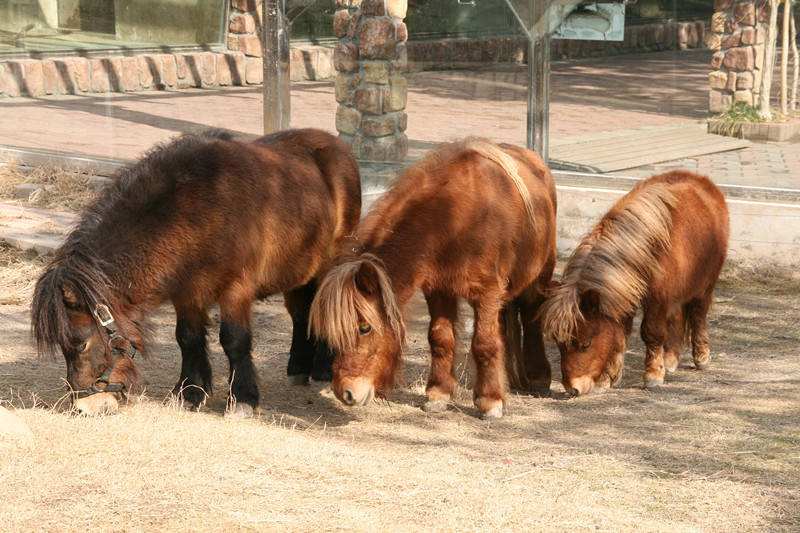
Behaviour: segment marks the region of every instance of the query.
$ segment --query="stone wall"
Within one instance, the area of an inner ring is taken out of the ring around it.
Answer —
[[[709,75],[709,111],[713,113],[725,113],[735,102],[743,102],[752,106],[758,101],[763,71],[766,38],[768,29],[769,7],[755,0],[738,1],[730,0],[715,0],[715,12],[712,17],[711,30],[707,41],[708,47],[715,51],[711,63],[711,71]]]
[[[408,152],[408,140],[405,134],[408,119],[405,111],[407,95],[407,81],[404,75],[407,65],[407,29],[404,21],[408,0],[337,0],[338,9],[334,19],[334,32],[340,40],[334,52],[334,65],[336,70],[335,95],[338,106],[336,116],[336,127],[343,139],[352,145],[354,153],[360,159],[375,161],[402,161]]]

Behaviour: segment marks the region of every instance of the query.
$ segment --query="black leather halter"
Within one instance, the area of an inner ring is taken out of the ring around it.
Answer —
[[[89,388],[73,391],[76,398],[84,398],[102,392],[117,393],[124,392],[125,384],[111,381],[111,375],[118,362],[124,358],[134,358],[138,351],[131,341],[119,333],[115,320],[107,305],[103,304],[97,304],[92,313],[98,326],[104,329],[108,336],[108,347],[112,356],[111,363]]]

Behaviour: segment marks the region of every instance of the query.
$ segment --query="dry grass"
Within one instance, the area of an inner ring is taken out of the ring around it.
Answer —
[[[73,211],[79,211],[88,205],[96,196],[96,192],[91,188],[90,175],[85,173],[78,173],[55,167],[42,166],[24,169],[15,163],[11,162],[0,166],[0,198],[13,198],[15,186],[25,183],[41,185],[42,190],[31,195],[26,202],[37,207],[65,209]]]
[[[15,304],[21,304],[29,302],[37,276],[44,263],[44,259],[39,257],[34,251],[24,252],[12,247],[4,242],[0,242],[0,305]]]
[[[475,419],[468,390],[462,390],[451,412],[430,416],[420,411],[427,361],[424,306],[417,300],[408,321],[409,339],[405,383],[389,401],[361,409],[344,409],[325,387],[290,388],[284,377],[290,323],[278,298],[256,306],[256,364],[262,379],[262,417],[256,420],[234,422],[223,418],[226,363],[217,343],[212,340],[216,393],[202,413],[186,412],[165,399],[178,375],[179,357],[172,335],[174,316],[165,308],[154,318],[154,356],[140,365],[150,385],[147,394],[113,416],[89,419],[71,417],[50,408],[62,394],[63,361],[38,361],[28,341],[27,308],[19,304],[0,306],[0,397],[35,433],[31,442],[0,441],[0,530],[190,530],[272,530],[276,529],[435,530],[793,530],[800,519],[800,436],[798,428],[800,369],[800,333],[795,323],[800,309],[799,295],[774,286],[734,282],[719,289],[712,328],[716,355],[707,373],[683,367],[661,392],[645,392],[638,387],[642,369],[641,342],[633,341],[621,389],[568,402],[512,397],[509,416],[492,424]]]

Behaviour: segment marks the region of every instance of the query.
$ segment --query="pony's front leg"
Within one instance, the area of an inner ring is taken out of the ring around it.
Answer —
[[[707,317],[713,297],[713,291],[702,298],[692,301],[688,307],[687,312],[691,333],[692,353],[695,366],[698,370],[703,370],[707,368],[710,360],[710,345],[707,321]]]
[[[256,375],[252,359],[252,336],[250,322],[252,298],[242,294],[229,293],[219,300],[221,320],[219,340],[229,360],[229,392],[227,416],[244,417],[253,416],[259,404],[259,393]]]
[[[664,354],[664,346],[668,332],[668,322],[664,307],[657,303],[652,303],[644,306],[644,315],[641,328],[641,336],[646,346],[645,367],[643,378],[645,388],[656,388],[664,384],[665,373]]]
[[[483,418],[499,418],[503,416],[506,382],[504,360],[504,344],[501,336],[500,313],[502,306],[499,298],[492,298],[477,301],[472,303],[475,314],[475,329],[472,341],[472,353],[476,366],[477,375],[473,394],[474,398],[474,403],[481,413]]]
[[[332,373],[333,352],[324,341],[309,337],[308,324],[310,307],[316,292],[316,281],[284,293],[284,302],[292,320],[292,339],[287,367],[287,373],[290,383],[297,385],[303,385],[308,384],[309,376],[316,381],[331,381]]]
[[[664,348],[664,364],[666,373],[673,373],[679,368],[685,333],[685,318],[683,309],[679,309],[674,314],[669,317],[667,327],[667,336]]]
[[[527,379],[530,385],[530,392],[533,396],[542,397],[549,397],[552,378],[551,368],[546,355],[542,330],[538,317],[538,311],[543,298],[537,301],[523,303],[521,307],[521,318],[523,330],[523,357],[525,357],[528,374]]]
[[[445,410],[454,393],[456,381],[454,375],[453,365],[456,343],[455,326],[458,315],[458,302],[457,298],[438,292],[426,294],[426,299],[431,319],[429,327],[428,336],[431,352],[431,368],[426,390],[427,400],[422,409],[429,412],[441,412]]]
[[[197,409],[212,391],[212,373],[208,357],[207,340],[207,315],[205,310],[175,304],[177,319],[175,335],[181,350],[182,360],[180,378],[173,390],[173,394]]]

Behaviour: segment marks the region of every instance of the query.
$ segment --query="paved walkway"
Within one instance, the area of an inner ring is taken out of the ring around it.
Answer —
[[[261,90],[250,88],[229,88],[222,90],[201,90],[15,99],[0,101],[0,145],[56,150],[71,153],[116,158],[134,158],[154,144],[176,134],[208,127],[221,127],[248,134],[261,133]],[[668,126],[702,121],[705,116],[708,51],[667,52],[554,63],[553,72],[551,115],[551,135],[554,140],[600,132]],[[526,68],[507,66],[490,70],[425,72],[410,75],[408,135],[413,149],[427,149],[440,142],[476,133],[504,142],[524,143],[526,124]],[[800,188],[800,144],[783,143],[757,146],[743,151],[699,157],[680,162],[680,166],[711,173],[720,182]],[[292,126],[300,127],[313,126],[333,130],[335,109],[332,82],[305,82],[292,85]],[[657,170],[650,167],[624,173],[638,176]]]

